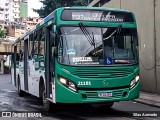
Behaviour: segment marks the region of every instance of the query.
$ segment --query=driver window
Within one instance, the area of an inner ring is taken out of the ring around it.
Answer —
[[[63,60],[61,59],[63,54],[63,50],[62,46],[63,48],[62,36],[63,35],[59,36],[58,49],[58,57],[59,61]]]

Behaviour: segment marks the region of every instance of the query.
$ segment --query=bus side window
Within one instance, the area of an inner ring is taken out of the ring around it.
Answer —
[[[17,53],[18,51],[17,56],[19,56],[19,59],[16,61],[21,61],[22,59],[22,50],[20,49],[22,49],[21,45],[22,46],[20,41],[17,45]]]
[[[29,35],[29,46],[28,50],[29,48],[29,52],[28,55],[29,53],[28,58],[31,59],[33,58],[32,53],[34,45],[33,33]]]
[[[40,28],[39,32],[39,36],[38,49],[38,55],[40,56],[44,56],[44,46],[45,48],[44,43],[45,39],[45,35],[43,27],[41,28]]]
[[[24,41],[22,39],[21,43],[20,52],[20,60],[22,61],[24,57]]]
[[[44,67],[44,46],[45,48],[44,44],[45,46],[44,40],[45,42],[45,33],[43,28],[42,26],[39,30],[39,36],[38,47],[38,51],[39,65],[40,67]]]
[[[39,39],[38,31],[37,31],[35,32],[34,33],[34,39],[32,53],[32,58],[33,56],[38,54],[38,37]]]
[[[16,61],[19,61],[20,60],[20,56],[17,52],[16,57]]]
[[[19,45],[14,45],[16,46],[12,46],[12,55],[11,53],[12,58],[12,62],[20,61],[19,60],[19,54],[17,49],[19,48],[17,46]]]
[[[20,55],[20,59],[22,62],[23,58],[23,51],[21,49],[19,55]]]

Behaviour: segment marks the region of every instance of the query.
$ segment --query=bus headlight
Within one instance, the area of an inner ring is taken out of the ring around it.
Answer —
[[[135,77],[130,83],[130,89],[132,89],[136,84],[139,80],[139,75]]]
[[[60,77],[59,77],[58,81],[63,85],[68,88],[75,92],[77,91],[76,86],[74,83],[64,78]]]

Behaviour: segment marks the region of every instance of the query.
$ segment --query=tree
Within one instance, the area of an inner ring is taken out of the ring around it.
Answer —
[[[40,1],[43,5],[44,6],[39,9],[33,9],[33,11],[38,13],[40,17],[44,18],[45,17],[49,14],[56,9],[60,7],[64,7],[77,6],[86,6],[88,1],[89,0],[42,0]]]
[[[3,30],[0,26],[0,38],[4,38],[6,36],[5,31],[6,30]]]

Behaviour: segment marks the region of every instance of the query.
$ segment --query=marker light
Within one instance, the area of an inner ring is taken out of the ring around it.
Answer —
[[[139,75],[135,77],[130,83],[130,89],[132,89],[136,84],[139,80]]]

